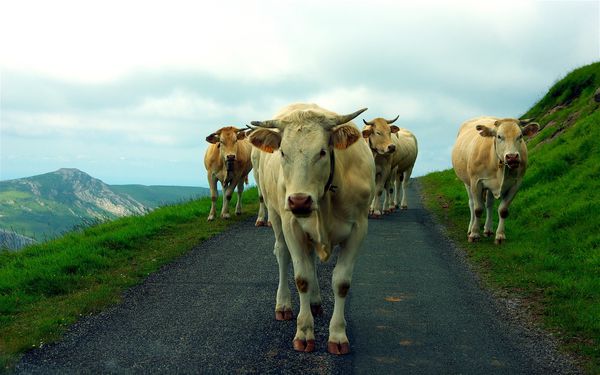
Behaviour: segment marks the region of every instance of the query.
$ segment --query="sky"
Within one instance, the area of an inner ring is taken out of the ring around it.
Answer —
[[[314,1],[118,1],[37,1],[21,0],[0,2],[0,181],[45,173],[65,167],[79,169],[110,184],[208,186],[202,158],[207,148],[206,136],[224,126],[244,126],[254,120],[268,120],[285,104],[310,101],[342,115],[367,106],[369,110],[356,119],[361,128],[363,119],[400,117],[396,124],[415,133],[420,150],[412,176],[450,168],[450,153],[460,123],[477,116],[520,117],[559,79],[575,68],[600,60],[600,1]]]

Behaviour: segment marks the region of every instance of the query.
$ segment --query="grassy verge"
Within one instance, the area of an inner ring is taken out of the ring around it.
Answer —
[[[466,235],[469,218],[468,200],[465,189],[452,170],[432,173],[421,178],[426,206],[435,213],[447,227],[450,234],[467,252],[470,258],[479,268],[490,285],[525,300],[541,324],[561,338],[565,349],[584,358],[586,370],[593,374],[600,373],[600,230],[600,127],[600,110],[579,119],[576,124],[551,142],[535,142],[535,148],[530,144],[530,165],[521,188],[511,206],[506,225],[507,242],[500,246],[494,245],[492,237],[475,244],[468,244]],[[497,214],[495,210],[494,217],[497,224]]]
[[[210,223],[206,221],[210,207],[210,198],[160,208],[145,216],[129,217],[70,233],[60,238],[43,244],[31,246],[17,253],[0,252],[0,371],[10,369],[24,351],[58,339],[69,325],[84,315],[92,314],[120,300],[123,290],[140,282],[150,273],[188,251],[196,244],[224,230],[231,224],[256,214],[258,200],[255,188],[244,193],[245,214],[227,221],[218,219]]]

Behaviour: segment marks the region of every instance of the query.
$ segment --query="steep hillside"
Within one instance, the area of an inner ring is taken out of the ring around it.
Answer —
[[[540,122],[541,132],[528,142],[530,162],[523,184],[511,207],[510,215],[506,222],[507,243],[500,247],[493,245],[493,239],[485,239],[476,244],[467,244],[466,231],[469,219],[468,201],[464,187],[452,170],[433,173],[421,178],[427,204],[449,228],[449,232],[461,243],[492,285],[501,293],[519,301],[541,324],[561,338],[566,348],[581,356],[591,374],[600,371],[600,230],[600,118],[599,103],[594,100],[594,94],[600,86],[600,62],[576,70],[557,82],[539,102],[522,116]]]

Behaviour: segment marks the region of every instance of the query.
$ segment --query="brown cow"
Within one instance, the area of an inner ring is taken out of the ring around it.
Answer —
[[[505,240],[504,220],[508,215],[508,208],[519,188],[527,167],[527,149],[523,136],[533,136],[539,129],[539,124],[509,118],[501,119],[494,117],[481,117],[464,122],[460,129],[452,153],[452,163],[457,176],[463,181],[469,197],[469,205],[471,216],[467,235],[470,243],[479,240],[480,218],[483,212],[483,203],[485,198],[486,212],[486,219],[484,227],[484,236],[492,235],[492,211],[495,198],[502,199],[498,209],[499,221],[494,242],[498,244]]]
[[[217,181],[221,182],[222,190],[224,196],[221,217],[225,219],[229,218],[229,203],[231,199],[233,191],[237,185],[238,199],[236,206],[236,214],[240,215],[242,211],[242,195],[244,187],[244,182],[247,182],[247,177],[252,167],[250,157],[252,146],[248,141],[244,131],[231,126],[222,128],[206,137],[207,142],[211,143],[205,153],[204,162],[207,172],[207,176],[211,193],[212,204],[208,219],[209,222],[215,218],[216,210],[216,202],[218,194],[217,187]]]

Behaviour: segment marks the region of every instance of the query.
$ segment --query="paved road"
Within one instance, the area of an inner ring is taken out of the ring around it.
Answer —
[[[17,373],[236,373],[397,374],[437,374],[441,373],[486,374],[528,374],[563,373],[573,371],[527,335],[525,331],[499,317],[498,306],[486,292],[481,290],[471,273],[421,205],[415,191],[410,189],[410,210],[395,213],[382,219],[370,221],[369,234],[358,261],[348,302],[347,317],[352,354],[337,358],[326,352],[327,328],[332,306],[330,283],[332,263],[319,266],[325,315],[316,319],[316,352],[308,354],[294,352],[291,345],[296,323],[274,321],[274,301],[277,284],[277,266],[272,251],[273,244],[272,231],[267,228],[254,228],[252,219],[241,223],[230,230],[199,245],[188,254],[149,277],[143,284],[127,291],[121,304],[95,316],[86,318],[72,327],[61,342],[28,353],[15,369]]]

